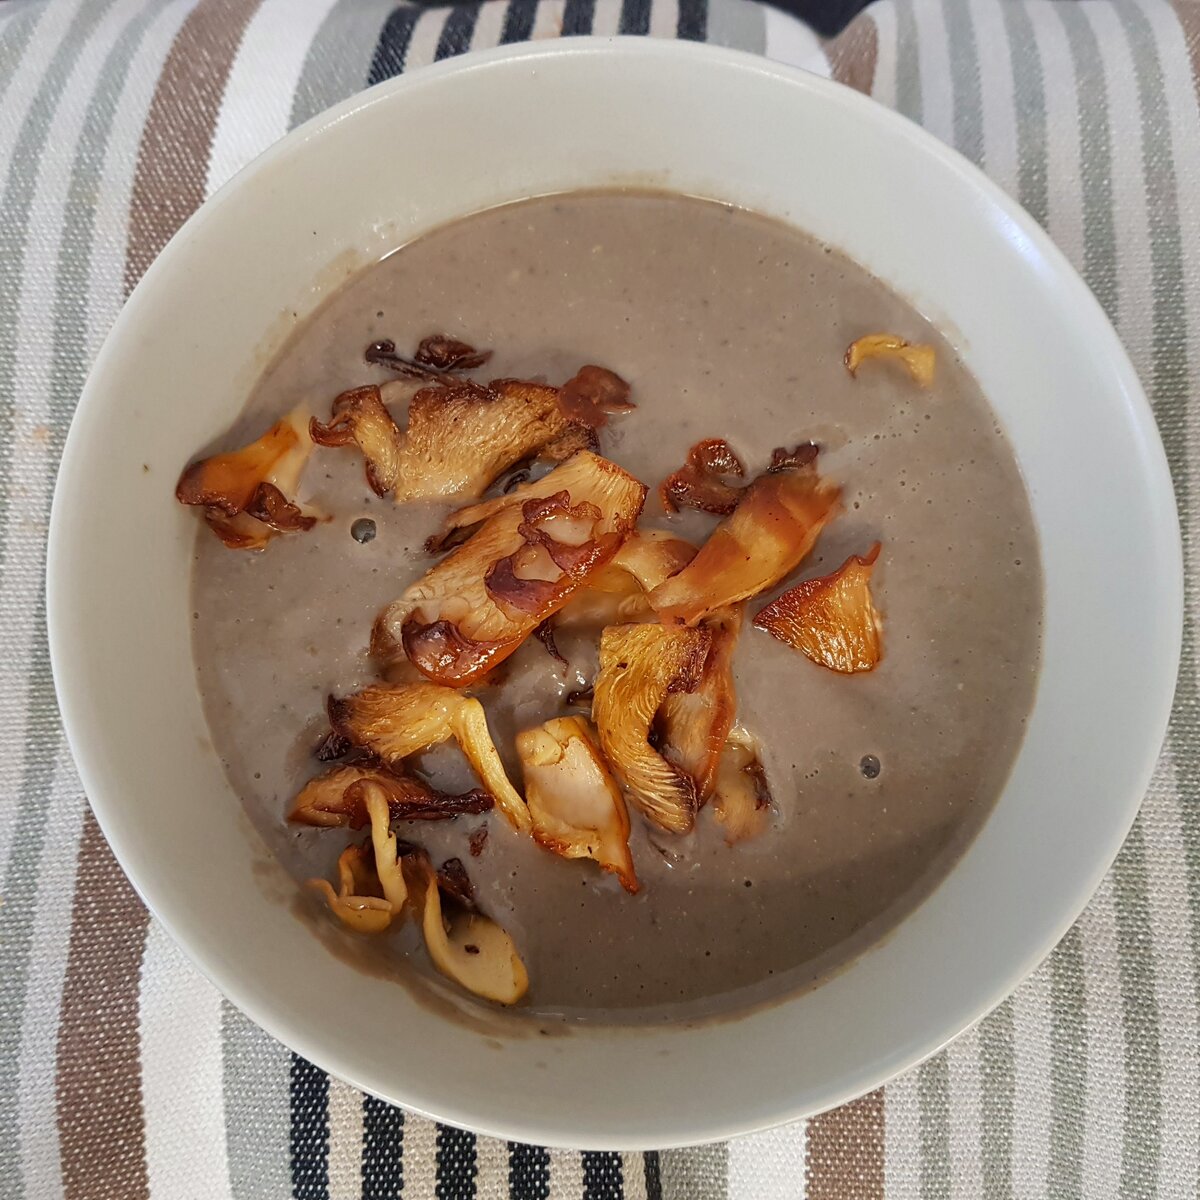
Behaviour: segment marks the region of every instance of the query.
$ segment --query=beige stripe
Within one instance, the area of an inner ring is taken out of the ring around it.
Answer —
[[[647,1193],[645,1175],[645,1158],[641,1152],[624,1152],[622,1156],[623,1188],[623,1200],[647,1200]]]
[[[131,208],[125,281],[130,290],[172,235],[203,200],[210,144],[226,80],[243,32],[260,0],[200,0],[180,29],[159,80],[141,142]]]
[[[826,50],[830,65],[832,78],[865,94],[871,94],[874,81],[878,56],[878,31],[875,23],[869,15],[863,14],[858,17],[837,37],[827,45]]]
[[[482,5],[472,35],[471,49],[475,50],[491,48],[500,44],[508,5],[506,0],[490,0]]]
[[[898,32],[895,9],[892,0],[878,0],[871,7],[871,18],[875,24],[877,37],[877,54],[875,74],[872,86],[872,95],[883,104],[894,109],[896,105],[896,69]]]
[[[953,1041],[945,1051],[948,1071],[948,1103],[950,1187],[952,1195],[983,1196],[984,1186],[981,1146],[982,1124],[982,1087],[980,1038],[978,1028],[974,1026]]]
[[[549,1166],[550,1196],[556,1200],[560,1197],[573,1199],[582,1195],[584,1180],[581,1155],[578,1151],[564,1150],[551,1150]]]
[[[651,14],[649,26],[649,35],[654,37],[675,38],[677,29],[679,14],[678,0],[652,0]],[[626,1196],[630,1195],[627,1190]]]
[[[436,49],[449,11],[449,8],[431,8],[421,12],[415,24],[404,62],[405,73],[409,73],[418,68],[434,62]]]
[[[404,1200],[436,1200],[436,1123],[406,1112],[403,1133],[403,1158]]]
[[[358,1090],[330,1076],[327,1108],[328,1114],[329,1144],[328,1172],[329,1200],[360,1200],[362,1192],[363,1096]]]
[[[564,0],[539,0],[531,35],[531,40],[536,40],[561,36],[564,5]],[[604,0],[597,0],[598,5]]]
[[[851,1103],[811,1119],[807,1125],[806,1168],[808,1200],[884,1200],[884,1129],[885,1111],[884,1094],[881,1088]]]
[[[148,915],[113,858],[90,811],[85,818],[79,858],[78,877],[58,1039],[57,1108],[65,1200],[90,1200],[108,1196],[131,1200],[149,1196],[144,1151],[138,1032],[138,972],[147,929]]]
[[[793,1200],[803,1187],[807,1122],[801,1121],[771,1130],[738,1138],[729,1143],[727,1171],[728,1200]]]
[[[951,146],[955,143],[953,116],[953,75],[950,62],[948,38],[941,0],[914,0],[913,9],[918,34],[917,48],[922,104],[920,123],[930,132]]]
[[[478,1136],[475,1145],[477,1176],[476,1184],[479,1196],[487,1200],[493,1197],[508,1197],[508,1147],[506,1141],[488,1137]]]
[[[593,13],[592,36],[612,36],[618,34],[622,5],[619,1],[607,0],[596,0]]]
[[[1049,1064],[1051,1060],[1050,974],[1047,963],[1043,964],[1014,994],[1012,1000],[1014,1020],[1013,1058],[1014,1080],[1012,1172],[1015,1194],[1033,1197],[1046,1195],[1049,1158],[1049,1134],[1051,1121]]]
[[[920,1104],[918,1087],[919,1071],[917,1067],[889,1082],[884,1090],[885,1127],[884,1158],[885,1180],[885,1194],[888,1200],[921,1200],[921,1170]]]

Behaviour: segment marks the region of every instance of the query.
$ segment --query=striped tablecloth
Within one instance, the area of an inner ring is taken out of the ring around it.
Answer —
[[[1200,433],[1200,167],[1200,0],[879,0],[828,45],[782,13],[739,0],[500,0],[427,10],[380,0],[0,0],[0,721],[7,738],[0,766],[0,1196],[183,1200],[521,1197],[718,1199],[1197,1196],[1200,1135],[1197,936],[1200,931],[1200,710],[1197,690],[1194,474]],[[1112,315],[1155,404],[1177,483],[1188,555],[1188,627],[1174,725],[1139,821],[1097,898],[1057,950],[1011,1000],[941,1055],[879,1092],[807,1123],[705,1149],[645,1154],[581,1154],[499,1143],[409,1117],[330,1079],[250,1025],[198,976],[136,901],[90,816],[62,738],[47,661],[42,594],[46,523],[58,452],[88,365],[130,288],[181,220],[216,186],[294,124],[358,89],[406,69],[503,40],[620,32],[714,40],[831,74],[911,117],[976,161],[1051,231]]]

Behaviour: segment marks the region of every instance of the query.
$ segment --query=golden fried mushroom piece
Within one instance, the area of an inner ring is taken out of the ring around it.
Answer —
[[[433,682],[462,687],[477,680],[509,656],[547,618],[559,610],[615,553],[636,524],[646,493],[645,486],[611,462],[587,451],[581,452],[537,482],[482,506],[487,518],[468,541],[451,552],[378,616],[372,636],[372,654],[385,665],[405,657]]]
[[[356,388],[335,398],[330,422],[324,426],[314,419],[311,430],[313,440],[328,447],[356,443],[364,455],[368,481],[378,495],[390,493],[396,502],[460,495],[479,496],[505,469],[550,447],[555,458],[589,441],[561,412],[556,388],[521,380],[499,379],[485,386],[457,378],[419,389],[408,404],[407,427],[401,431],[388,411],[378,386]]]
[[[703,806],[712,793],[720,758],[736,716],[736,696],[733,679],[732,660],[741,628],[744,604],[736,604],[712,614],[702,625],[711,632],[712,642],[699,682],[693,691],[668,693],[654,724],[661,738],[660,751],[668,761],[695,781],[699,806]]]
[[[731,846],[759,835],[765,828],[772,799],[760,759],[756,740],[740,726],[732,729],[722,752],[716,777],[713,808],[716,821],[724,828],[726,843]]]
[[[491,810],[493,799],[486,791],[477,789],[458,795],[447,794],[412,776],[395,772],[378,763],[337,765],[310,780],[295,798],[288,819],[294,822],[322,827],[339,827],[362,828],[367,822],[366,791],[369,784],[377,787],[386,800],[392,819],[447,819],[465,813],[476,814]]]
[[[785,592],[755,615],[754,625],[803,653],[813,661],[836,672],[851,673],[872,670],[882,658],[881,635],[882,621],[873,603],[870,591],[870,579],[881,548],[876,542],[866,557],[852,556],[836,571],[826,576],[804,581]]]
[[[746,489],[736,509],[720,523],[690,563],[651,592],[649,601],[664,623],[679,622],[693,626],[713,612],[771,587],[796,567],[810,551],[824,525],[836,513],[841,489],[819,477],[816,465],[817,447],[807,444],[790,451],[776,449],[771,466]]]
[[[373,783],[364,784],[364,803],[371,825],[371,837],[369,842],[347,848],[338,859],[339,888],[337,892],[323,879],[308,880],[309,885],[323,894],[332,912],[349,927],[363,933],[378,933],[388,928],[393,918],[402,912],[408,893],[406,883],[398,859],[398,842],[391,830],[388,800],[384,789]]]
[[[851,376],[856,376],[860,365],[864,360],[877,357],[895,358],[903,364],[914,381],[924,389],[932,385],[936,363],[936,352],[932,345],[922,343],[912,344],[896,335],[883,333],[863,335],[846,348],[844,363]]]
[[[303,411],[297,409],[271,427],[262,437],[237,450],[213,456],[190,464],[183,472],[176,487],[176,498],[184,505],[204,507],[207,523],[228,548],[262,550],[276,534],[308,530],[317,522],[315,516],[305,513],[293,500],[304,467],[313,448]]]
[[[565,858],[592,858],[605,870],[616,873],[626,891],[636,893],[639,887],[628,843],[630,822],[621,791],[602,756],[592,726],[584,717],[560,717],[518,734],[515,742],[524,773],[526,798],[532,822],[533,837],[540,845]]]
[[[431,961],[440,972],[476,996],[505,1005],[516,1004],[528,990],[528,974],[512,939],[503,928],[439,885],[439,878],[425,852],[416,848],[403,859],[403,867],[411,894],[420,911],[424,939]]]
[[[633,803],[654,823],[668,832],[685,833],[692,828],[699,802],[694,779],[665,760],[649,742],[651,723],[669,693],[689,690],[698,683],[713,638],[710,630],[648,624],[625,624],[604,628],[599,651],[599,670],[594,686],[592,713],[603,752],[623,783]]]
[[[688,507],[719,515],[727,515],[736,509],[745,487],[731,483],[730,479],[741,479],[745,472],[742,461],[724,439],[707,439],[696,443],[689,451],[685,465],[674,472],[664,480],[659,489],[660,500],[666,512],[675,513],[681,507]]]
[[[697,551],[691,543],[668,532],[655,529],[639,529],[630,535],[610,562],[593,575],[586,589],[576,595],[557,617],[558,622],[566,626],[599,626],[649,619],[654,615],[649,603],[648,592],[686,565]]]
[[[521,832],[530,830],[529,810],[509,781],[488,729],[484,710],[479,701],[452,689],[423,682],[407,684],[375,684],[343,698],[330,697],[327,705],[333,731],[397,769],[407,757],[454,737],[472,767],[510,823]]]

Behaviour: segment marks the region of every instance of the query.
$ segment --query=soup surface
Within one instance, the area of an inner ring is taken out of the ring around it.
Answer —
[[[530,974],[527,1011],[630,1020],[662,1008],[701,1016],[811,985],[885,935],[941,880],[988,815],[1010,771],[1032,703],[1039,660],[1041,578],[1031,510],[1013,454],[981,391],[948,344],[916,310],[847,258],[783,224],[715,203],[665,194],[606,192],[541,198],[478,214],[420,238],[355,277],[298,330],[259,383],[226,447],[250,438],[299,403],[325,418],[337,392],[393,377],[363,359],[367,344],[388,337],[404,348],[437,331],[495,351],[481,377],[569,379],[583,363],[601,363],[629,381],[637,408],[601,430],[602,452],[651,487],[642,523],[703,541],[719,518],[694,512],[666,515],[655,490],[700,438],[725,437],[757,475],[777,446],[819,442],[821,474],[843,485],[843,508],[797,573],[750,605],[750,614],[796,580],[826,574],[879,539],[884,546],[870,586],[883,619],[883,661],[870,673],[836,675],[746,623],[734,659],[740,722],[759,739],[773,803],[762,835],[730,848],[707,808],[687,837],[660,832],[632,810],[631,846],[642,890],[633,896],[591,862],[561,860],[513,831],[498,812],[402,826],[400,835],[467,864],[482,910],[511,932]],[[196,669],[215,747],[254,824],[295,879],[330,875],[341,848],[362,834],[289,826],[284,817],[299,787],[321,767],[312,754],[327,729],[323,702],[377,677],[366,647],[375,615],[430,566],[422,544],[453,505],[428,502],[396,505],[367,488],[361,456],[353,449],[316,451],[299,498],[334,516],[309,532],[276,538],[263,553],[232,552],[202,528],[196,544],[193,623]],[[564,696],[594,679],[595,639],[561,636],[566,672],[531,638],[514,657],[504,685],[480,692],[497,745],[520,787],[512,739],[518,731],[564,712]],[[881,329],[937,347],[936,382],[923,391],[893,362],[870,363],[851,379],[841,357],[854,338]],[[418,768],[447,791],[477,785],[457,751],[445,746],[420,757]],[[432,974],[413,921],[380,937],[412,972]],[[350,529],[363,516],[375,521],[376,537],[360,543]],[[484,825],[490,833],[479,857],[468,854],[469,837]]]

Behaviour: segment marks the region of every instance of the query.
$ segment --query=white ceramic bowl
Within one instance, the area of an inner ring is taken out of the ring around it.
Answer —
[[[657,1147],[726,1137],[814,1112],[864,1092],[934,1051],[1001,1000],[1065,933],[1110,864],[1136,812],[1164,733],[1177,668],[1182,591],[1178,524],[1163,449],[1135,374],[1097,303],[1040,229],[974,168],[911,124],[838,85],[744,55],[680,42],[575,40],[491,52],[425,70],[355,97],[282,140],[200,210],[169,245],[132,295],[94,366],[67,443],[53,511],[48,577],[51,648],[62,710],[83,782],[104,832],[144,900],[201,969],[253,1020],[322,1067],[376,1094],[443,1120],[514,1139],[595,1148]],[[255,871],[264,855],[209,745],[190,660],[188,582],[195,521],[171,496],[180,467],[234,419],[260,369],[287,334],[354,267],[445,221],[516,197],[603,184],[648,185],[719,198],[785,219],[847,251],[943,326],[977,376],[1011,438],[1029,487],[1045,560],[1045,663],[1026,741],[996,811],[949,879],[884,943],[815,991],[732,1021],[697,1028],[587,1029],[559,1038],[488,1034],[448,1022],[396,984],[365,977],[327,952],[285,904],[269,900]]]

